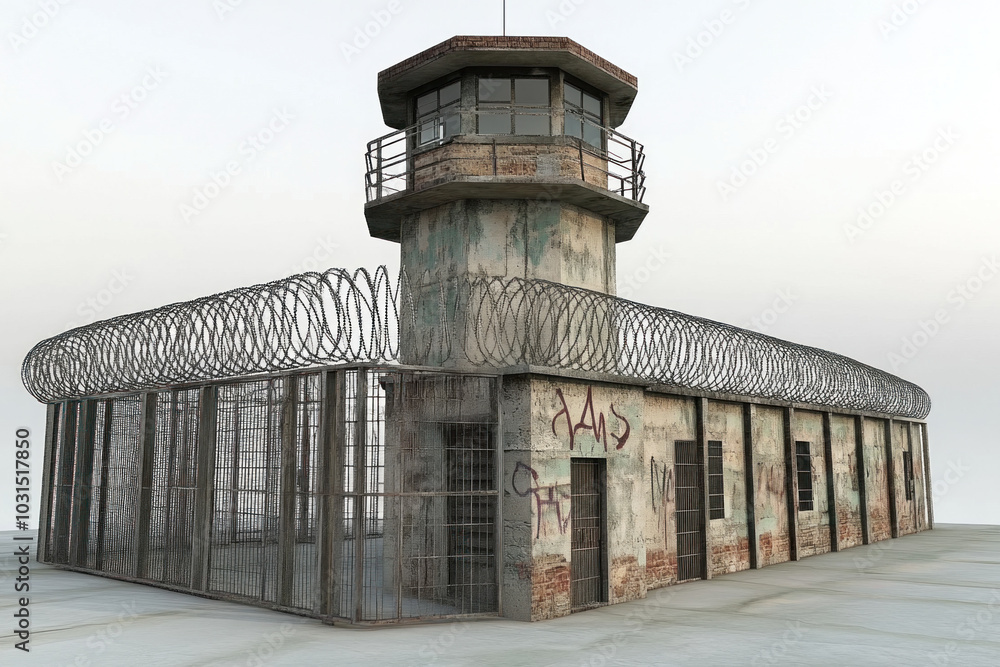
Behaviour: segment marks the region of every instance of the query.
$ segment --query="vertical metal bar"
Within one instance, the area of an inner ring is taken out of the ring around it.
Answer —
[[[701,523],[702,527],[701,536],[703,559],[703,568],[702,579],[712,579],[712,542],[709,535],[710,529],[710,518],[708,472],[708,450],[706,426],[706,418],[708,406],[707,398],[701,397],[695,400],[698,459],[700,478]]]
[[[498,169],[497,144],[495,137],[492,143],[492,151],[493,171],[493,175],[497,177]]]
[[[631,149],[632,171],[631,175],[632,189],[632,197],[634,201],[638,201],[638,177],[637,179],[638,165],[637,148],[635,140],[631,140]]]
[[[316,610],[321,616],[330,617],[334,608],[332,595],[335,583],[334,558],[334,547],[341,548],[343,543],[335,543],[334,538],[335,533],[334,522],[342,520],[341,515],[333,512],[333,501],[332,494],[335,490],[335,475],[339,470],[335,463],[336,457],[333,450],[337,443],[334,436],[335,432],[337,381],[339,373],[325,371],[320,374],[320,391],[318,415],[316,482],[317,504],[317,532],[316,537],[318,577],[317,606]]]
[[[377,171],[376,175],[377,183],[377,199],[381,200],[383,196],[383,188],[384,170],[382,148],[382,138],[380,137],[377,141],[376,154],[376,159]]]
[[[353,615],[352,608],[344,605],[344,592],[347,570],[345,566],[346,494],[347,447],[346,422],[347,372],[340,370],[332,373],[332,384],[328,384],[328,406],[330,413],[327,422],[331,433],[329,445],[330,463],[330,520],[322,524],[329,530],[331,546],[328,575],[332,583],[331,590],[330,615],[349,618]]]
[[[196,479],[191,571],[191,586],[194,590],[207,591],[210,587],[209,578],[214,508],[218,407],[218,389],[215,385],[200,388],[198,430],[196,450]]]
[[[581,180],[586,183],[584,158],[583,147],[582,139],[578,144],[581,174]]]
[[[91,498],[93,483],[94,444],[96,423],[96,400],[88,399],[81,402],[81,407],[77,425],[77,452],[73,479],[72,526],[72,536],[69,562],[79,567],[86,567],[90,522]]]
[[[178,539],[183,539],[182,535],[177,534],[173,522],[172,500],[174,496],[175,478],[177,471],[177,449],[180,439],[178,431],[180,426],[179,409],[179,390],[173,389],[170,395],[170,403],[168,439],[166,458],[164,469],[164,520],[163,529],[164,549],[161,578],[166,581],[169,577]]]
[[[108,399],[103,402],[105,403],[103,430],[101,441],[102,452],[101,459],[102,464],[100,474],[100,491],[98,501],[98,521],[96,543],[96,558],[95,569],[99,571],[104,570],[104,549],[108,512],[108,498],[110,478],[110,459],[112,434],[113,414],[115,402],[113,399]]]
[[[490,385],[494,394],[492,398],[495,409],[495,419],[496,447],[494,463],[494,481],[495,499],[494,536],[495,540],[494,563],[495,579],[497,595],[497,614],[503,617],[503,580],[504,546],[503,535],[504,531],[503,514],[503,487],[504,452],[503,393],[502,388],[503,376],[499,376],[490,380]]]
[[[926,422],[920,426],[921,430],[923,449],[923,458],[925,492],[927,511],[927,521],[929,529],[934,529],[933,491],[931,475],[931,468],[929,450],[928,430]]]
[[[140,416],[139,451],[139,490],[134,514],[136,522],[135,542],[136,546],[133,556],[132,576],[142,579],[147,578],[153,474],[153,465],[155,446],[157,392],[147,392],[142,395],[142,404]]]
[[[899,537],[899,524],[897,496],[897,486],[896,482],[893,440],[894,422],[892,418],[885,420],[884,424],[885,440],[885,455],[887,475],[887,488],[888,494],[891,537],[895,538]]]
[[[826,479],[831,551],[836,552],[840,550],[839,543],[839,517],[837,509],[837,502],[833,459],[832,438],[832,413],[824,412],[822,416],[823,422],[824,455]]]
[[[50,529],[52,525],[52,495],[55,489],[54,485],[55,475],[54,466],[57,459],[55,449],[58,442],[58,431],[60,424],[60,404],[54,403],[46,405],[46,425],[43,456],[42,479],[39,513],[39,524],[36,557],[37,562],[47,562],[49,558],[48,554]]]
[[[59,458],[56,482],[56,501],[51,558],[52,562],[66,564],[68,560],[71,523],[72,483],[76,450],[77,418],[79,401],[68,401],[63,403],[62,412],[64,416],[61,426],[62,432],[62,445]]]
[[[353,622],[360,622],[363,616],[365,597],[364,585],[365,523],[365,503],[366,499],[365,472],[367,452],[367,430],[368,368],[362,366],[357,370],[354,414],[355,418],[354,457],[355,476],[354,485],[355,496],[354,519],[355,548],[354,559],[354,599]]]
[[[790,560],[795,561],[799,560],[799,490],[797,470],[797,454],[793,426],[795,417],[793,408],[787,406],[783,411],[785,445],[786,471],[787,507],[788,512],[789,552]]]
[[[236,542],[238,534],[238,522],[240,479],[240,457],[242,425],[240,416],[241,412],[240,394],[234,394],[233,417],[232,450],[232,457],[230,463],[230,505],[228,530],[230,535],[229,541]],[[247,391],[245,387],[236,391]],[[253,488],[252,481],[249,487]]]
[[[277,602],[283,606],[291,606],[294,581],[296,537],[295,522],[297,418],[298,389],[300,380],[299,376],[287,376],[284,383],[284,393],[279,427],[280,437],[280,479],[278,517],[278,581]]]
[[[861,524],[863,544],[867,545],[871,543],[872,539],[868,507],[867,474],[865,458],[866,441],[865,434],[865,417],[858,415],[855,419],[855,431],[859,500],[859,512]]]
[[[743,422],[744,460],[744,472],[746,488],[746,510],[750,568],[755,569],[760,568],[760,549],[756,521],[756,475],[754,457],[753,425],[756,420],[756,406],[751,403],[742,404]]]

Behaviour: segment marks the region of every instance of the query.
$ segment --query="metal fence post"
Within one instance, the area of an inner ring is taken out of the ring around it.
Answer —
[[[146,392],[142,397],[139,438],[139,486],[134,514],[136,527],[135,540],[135,551],[133,555],[132,576],[143,579],[148,578],[148,565],[153,475],[153,467],[155,448],[157,392]]]
[[[788,514],[789,552],[790,560],[795,561],[799,560],[799,490],[797,470],[797,452],[794,434],[794,408],[787,407],[783,409],[784,423],[786,470],[787,506]]]
[[[73,477],[72,526],[72,534],[69,563],[78,567],[86,567],[88,548],[93,480],[94,446],[96,422],[96,401],[92,399],[81,401],[80,413],[77,424],[77,451]]]
[[[194,522],[192,540],[191,586],[193,590],[206,591],[210,588],[210,563],[214,501],[218,407],[218,389],[215,385],[200,388],[199,405],[198,432],[196,450],[196,486],[194,502]]]
[[[746,486],[746,507],[750,568],[755,569],[760,568],[760,548],[757,531],[756,520],[756,475],[754,459],[754,449],[753,424],[756,419],[756,406],[750,402],[742,404],[743,422],[744,456],[744,471]]]
[[[46,426],[42,473],[42,490],[40,494],[38,538],[36,556],[37,562],[46,562],[50,560],[49,549],[50,545],[49,538],[52,527],[52,495],[54,488],[55,470],[54,466],[57,459],[56,448],[59,440],[58,433],[60,426],[60,404],[49,403],[46,410]]]

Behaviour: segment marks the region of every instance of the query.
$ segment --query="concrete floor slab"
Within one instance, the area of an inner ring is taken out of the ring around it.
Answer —
[[[534,624],[498,620],[365,629],[331,627],[314,620],[56,569],[32,561],[30,577],[31,653],[25,654],[13,648],[12,615],[15,611],[13,533],[1,533],[4,557],[0,559],[0,665],[86,666],[91,665],[208,665],[212,666],[309,665],[677,665],[801,664],[818,665],[1000,665],[1000,527],[943,525],[933,531],[832,554],[653,591],[646,599]]]

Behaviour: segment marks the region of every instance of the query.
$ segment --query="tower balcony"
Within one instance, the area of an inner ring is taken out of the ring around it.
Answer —
[[[643,200],[645,194],[644,153],[642,144],[612,129],[560,108],[483,105],[472,108],[456,108],[368,142],[366,184],[366,216],[372,236],[394,241],[400,240],[400,221],[403,216],[461,199],[520,199],[557,201],[578,206],[614,221],[616,242],[629,241],[649,211]]]

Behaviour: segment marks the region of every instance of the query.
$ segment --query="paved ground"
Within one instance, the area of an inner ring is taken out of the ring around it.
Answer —
[[[33,562],[30,575],[31,653],[25,654],[13,648],[12,617],[16,607],[12,558],[0,558],[0,633],[0,665],[43,665],[47,666],[164,665],[477,665],[759,665],[782,664],[837,665],[1000,665],[1000,527],[947,525],[927,533],[801,561],[655,591],[646,600],[599,609],[548,622],[528,624],[500,620],[362,630],[334,628],[312,620],[54,569]],[[12,533],[1,533],[3,555],[12,553]]]

